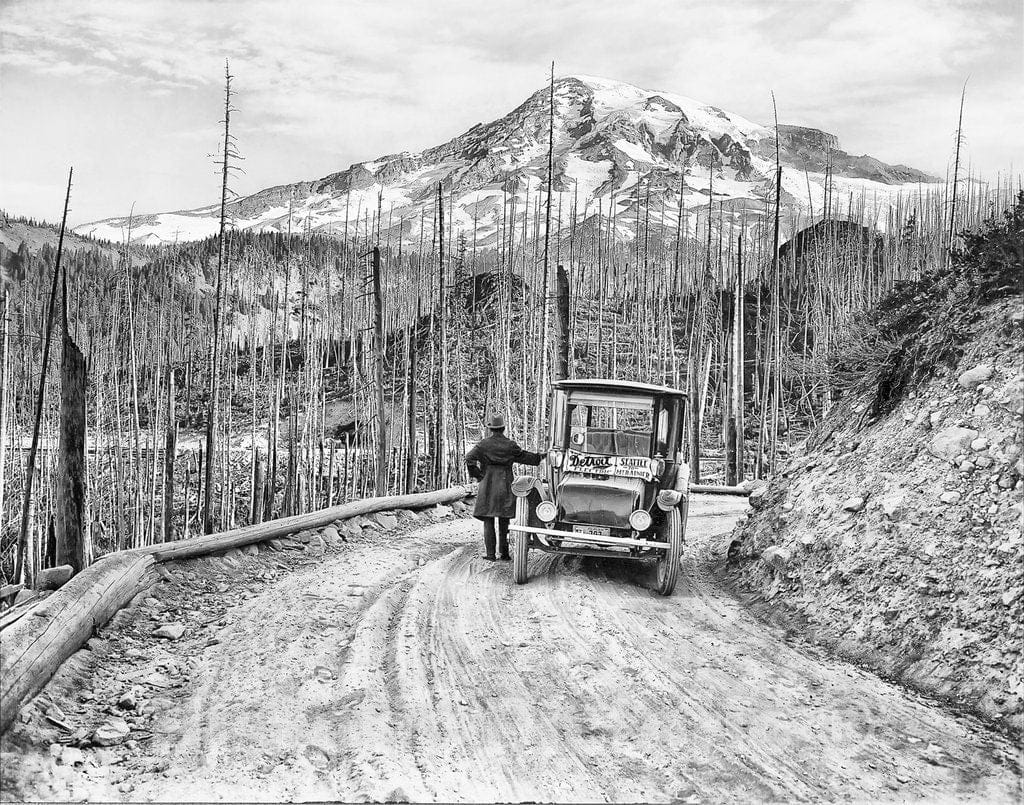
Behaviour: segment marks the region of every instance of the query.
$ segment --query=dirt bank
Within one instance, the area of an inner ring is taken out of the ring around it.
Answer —
[[[103,634],[105,649],[81,653],[25,711],[29,719],[4,738],[4,795],[46,799],[187,800],[413,799],[432,800],[688,801],[969,799],[1013,802],[1021,784],[1012,746],[1002,738],[851,666],[829,660],[758,621],[711,580],[743,502],[705,498],[695,502],[690,523],[691,550],[677,594],[665,600],[651,592],[653,569],[619,563],[531,557],[531,581],[523,588],[511,584],[509,564],[483,562],[474,520],[412,521],[387,532],[368,531],[320,557],[321,544],[246,557],[235,568],[187,562],[171,569],[168,580]],[[125,738],[109,747],[52,748],[61,731],[42,716],[52,707],[87,733],[120,714],[142,712]],[[154,642],[151,631],[170,618],[186,627],[179,639]],[[124,695],[134,696],[133,711],[117,707]],[[197,612],[194,588],[204,589]]]
[[[894,413],[864,428],[851,419],[818,449],[799,452],[761,495],[751,498],[757,508],[733,536],[734,582],[762,603],[764,611],[792,624],[846,656],[913,687],[961,706],[1018,736],[1024,725],[1024,540],[1022,534],[1024,374],[1021,370],[1023,341],[1019,300],[992,305],[983,314],[960,362],[911,395]]]

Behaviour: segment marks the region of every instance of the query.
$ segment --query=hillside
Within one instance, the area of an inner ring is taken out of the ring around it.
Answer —
[[[1024,263],[1024,200],[1021,196],[1008,228],[991,230],[1004,239],[951,271],[940,270],[894,298],[917,318],[920,337],[904,324],[904,341],[893,350],[902,355],[939,356],[937,369],[919,382],[873,389],[889,398],[880,408],[877,396],[850,394],[837,408],[832,427],[825,427],[751,497],[752,513],[734,532],[729,550],[732,582],[770,619],[804,633],[884,675],[973,712],[1007,730],[1024,728],[1024,688],[1021,681],[1024,610],[1024,541],[1022,537],[1024,474],[1024,315],[1019,304]],[[943,353],[929,349],[943,328],[932,318],[951,319],[957,342]],[[970,249],[986,242],[980,234],[969,239]],[[945,286],[942,296],[929,298],[928,290]],[[886,374],[876,368],[868,371],[873,379]],[[974,277],[969,287],[958,284],[965,277]]]
[[[729,212],[756,218],[774,196],[775,129],[675,93],[647,91],[629,84],[586,76],[567,76],[555,81],[553,201],[560,222],[612,217],[620,235],[635,233],[637,219],[676,230],[681,200],[686,230],[692,232],[711,195]],[[502,118],[477,125],[450,141],[418,153],[405,152],[378,157],[316,180],[268,188],[234,201],[229,208],[238,228],[287,230],[291,206],[293,230],[352,234],[380,209],[382,236],[416,242],[422,233],[429,242],[438,181],[450,199],[454,230],[473,233],[479,246],[495,245],[511,197],[519,210],[536,208],[547,172],[549,89],[544,87]],[[872,206],[866,217],[886,208],[897,196],[918,193],[922,186],[941,181],[912,168],[842,152],[836,136],[812,128],[779,125],[785,206],[793,213],[820,215],[826,204],[826,170],[830,168],[829,194],[844,205],[851,193]],[[132,240],[154,243],[203,238],[217,232],[219,208],[215,206],[135,217]],[[84,224],[75,231],[117,241],[123,240],[129,219],[122,217]]]
[[[18,217],[10,217],[0,212],[0,255],[6,252],[16,252],[23,246],[30,253],[35,254],[43,251],[44,247],[49,249],[56,250],[59,238],[59,226],[43,222],[32,221]],[[93,251],[110,260],[118,260],[122,249],[115,244],[98,241],[90,236],[67,231],[64,240],[64,247],[67,253]],[[133,263],[137,265],[144,263],[145,259],[136,246],[132,252]]]

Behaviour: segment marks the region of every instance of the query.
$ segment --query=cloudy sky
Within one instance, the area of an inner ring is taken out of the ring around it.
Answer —
[[[838,134],[843,148],[944,175],[951,157],[961,85],[968,79],[964,128],[971,167],[985,177],[1024,169],[1024,8],[1023,0],[700,0],[585,0],[365,0],[282,2],[267,0],[0,0],[0,209],[53,220],[59,218],[67,167],[76,167],[71,219],[75,224],[117,214],[196,207],[216,200],[219,186],[211,156],[217,149],[224,62],[229,58],[238,94],[234,128],[247,172],[234,185],[242,193],[301,179],[313,179],[386,153],[425,148],[506,113],[544,84],[552,58],[558,74],[587,73],[683,94],[764,123],[771,119],[770,91],[775,90],[781,122],[814,126]]]

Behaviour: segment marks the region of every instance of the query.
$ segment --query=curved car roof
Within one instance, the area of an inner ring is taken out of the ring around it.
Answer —
[[[685,392],[669,387],[637,382],[608,379],[574,379],[570,380],[561,380],[553,382],[553,387],[568,391],[575,390],[580,390],[600,392],[627,392],[685,397]]]

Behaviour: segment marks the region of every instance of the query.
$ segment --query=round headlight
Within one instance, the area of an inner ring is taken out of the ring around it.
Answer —
[[[629,523],[632,528],[637,531],[646,531],[651,525],[652,519],[649,513],[643,510],[636,510],[629,516]]]
[[[538,518],[545,523],[551,523],[556,519],[557,513],[557,507],[552,501],[542,501],[537,505],[536,512]]]
[[[664,511],[668,511],[677,506],[680,502],[683,494],[679,491],[670,489],[664,489],[659,492],[656,500],[658,507]]]

